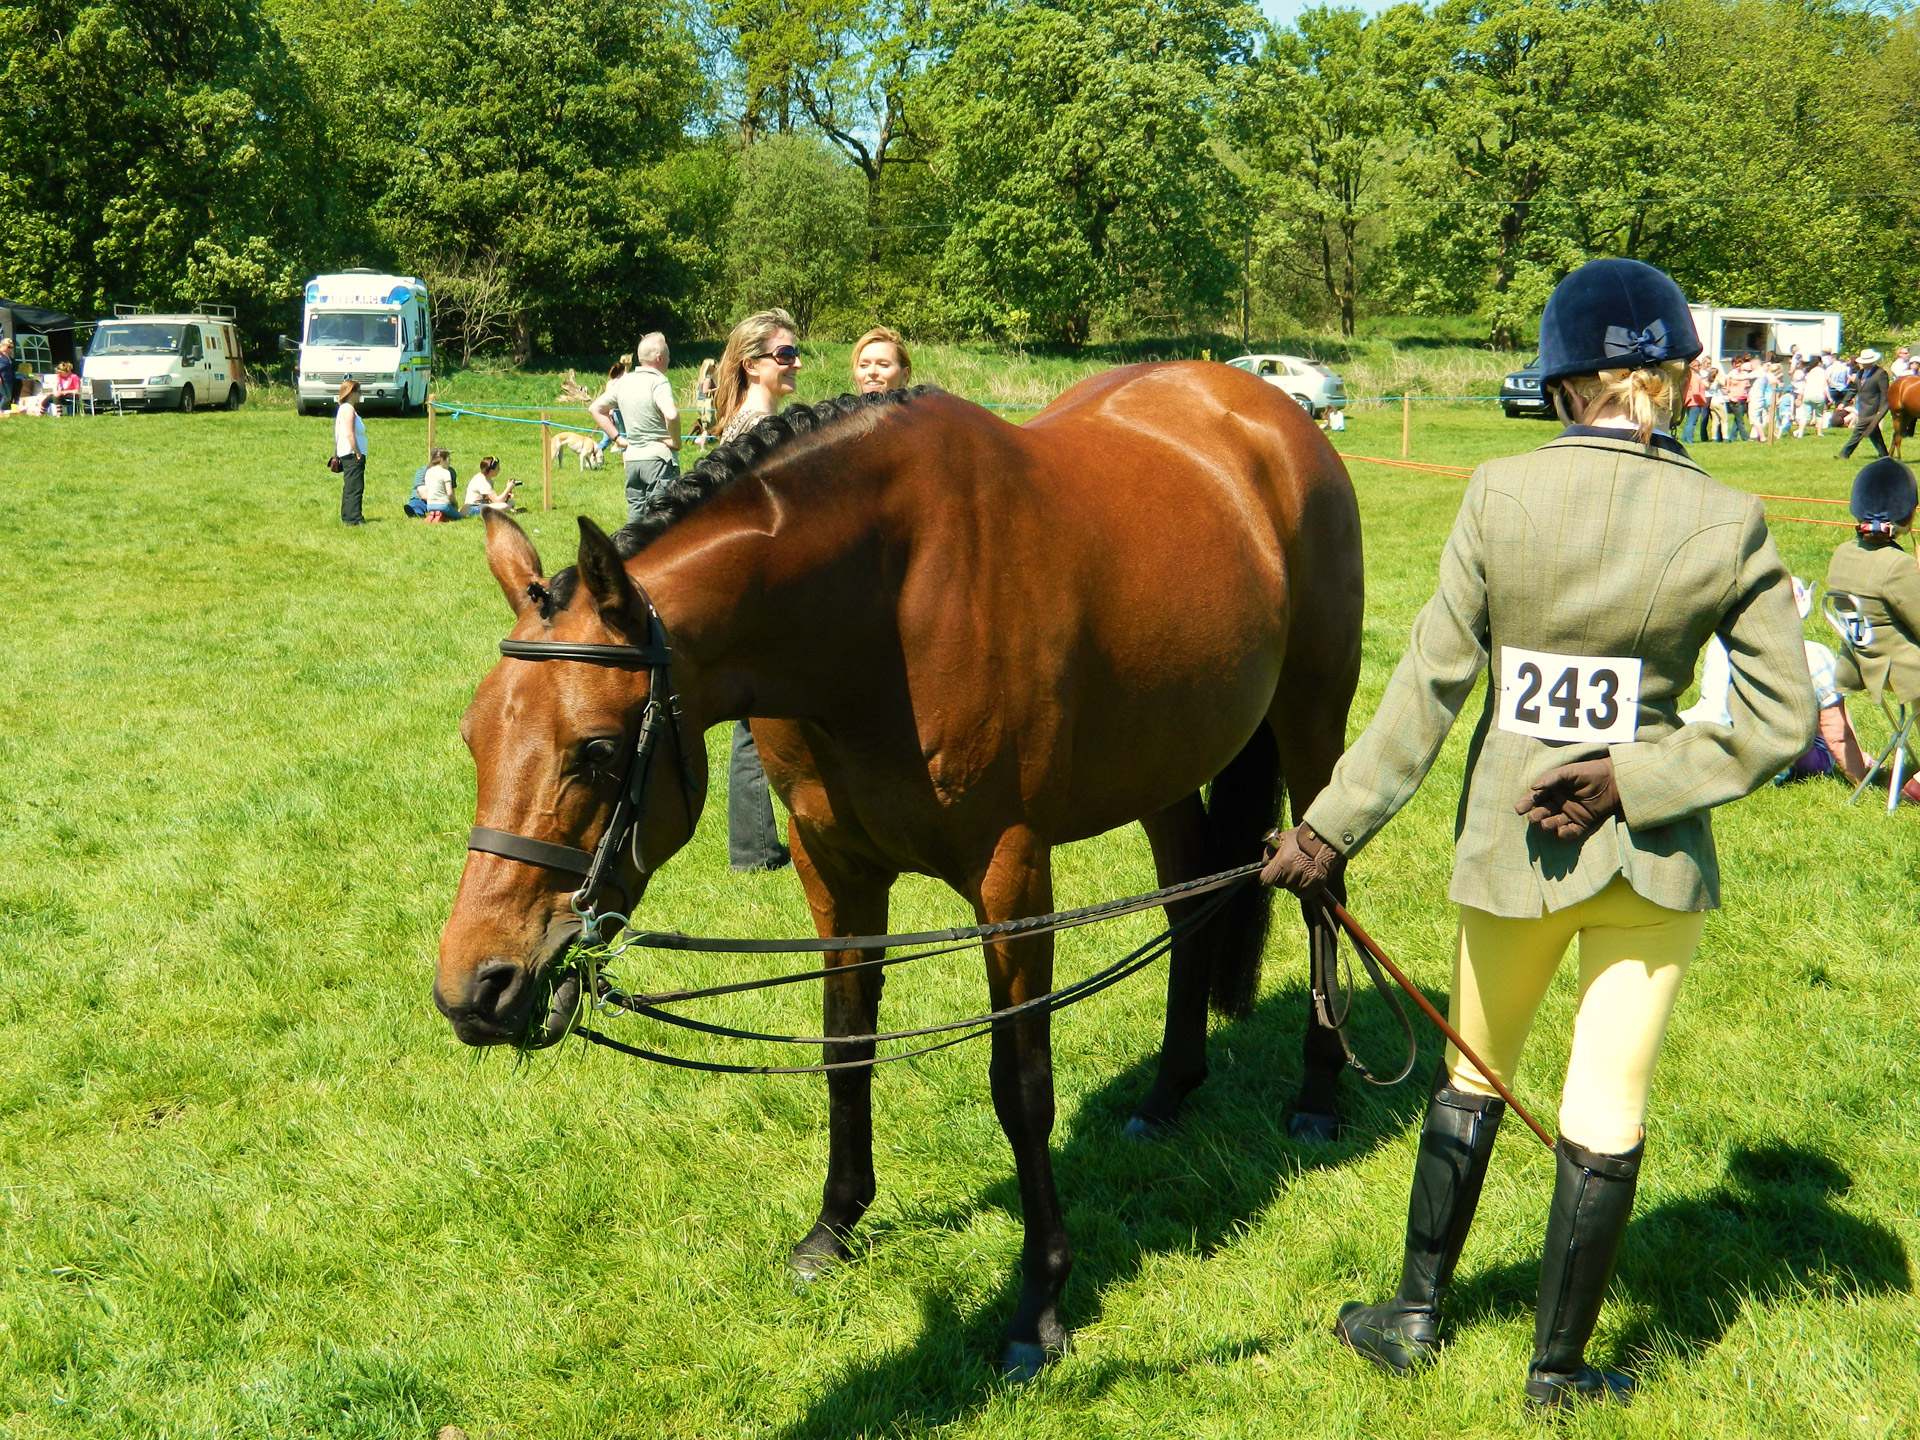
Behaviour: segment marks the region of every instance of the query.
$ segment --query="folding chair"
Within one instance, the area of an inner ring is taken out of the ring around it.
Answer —
[[[1855,803],[1879,773],[1891,761],[1886,811],[1892,813],[1899,804],[1907,756],[1906,745],[1914,719],[1905,703],[1890,705],[1884,683],[1869,679],[1868,659],[1863,652],[1874,641],[1874,627],[1864,612],[1858,596],[1829,590],[1823,602],[1823,614],[1840,638],[1844,650],[1865,683],[1869,697],[1880,706],[1892,731],[1892,739],[1874,761],[1847,803]]]

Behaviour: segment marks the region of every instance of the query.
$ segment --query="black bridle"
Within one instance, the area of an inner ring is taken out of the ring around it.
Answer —
[[[524,864],[584,876],[570,903],[583,926],[582,940],[598,940],[602,921],[626,916],[598,916],[594,907],[622,850],[630,843],[635,867],[645,874],[639,852],[640,828],[652,780],[654,755],[662,728],[671,732],[679,762],[683,804],[690,830],[697,814],[696,797],[699,787],[691,772],[678,697],[670,682],[672,653],[663,623],[649,605],[649,644],[643,646],[537,640],[504,639],[498,643],[502,656],[533,662],[565,660],[606,666],[646,668],[649,672],[649,694],[612,814],[592,851],[543,839],[475,825],[470,832],[468,850],[498,855]]]

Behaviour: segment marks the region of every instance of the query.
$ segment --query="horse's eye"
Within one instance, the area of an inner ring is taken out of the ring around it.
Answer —
[[[620,748],[618,740],[600,738],[588,742],[581,748],[581,768],[596,771],[610,771],[618,757]]]

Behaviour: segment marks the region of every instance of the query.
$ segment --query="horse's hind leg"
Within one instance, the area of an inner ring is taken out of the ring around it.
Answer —
[[[1354,687],[1318,684],[1288,684],[1283,676],[1272,727],[1279,744],[1293,823],[1297,824],[1326,784],[1344,746],[1347,703]],[[1347,1059],[1338,1033],[1323,1023],[1319,1008],[1310,999],[1303,1041],[1302,1083],[1293,1103],[1289,1131],[1295,1139],[1319,1143],[1337,1138],[1341,1122],[1338,1084]],[[1336,973],[1338,931],[1324,911],[1301,903],[1309,939],[1310,984],[1322,984]],[[1344,879],[1334,883],[1337,897],[1345,904]]]
[[[1168,971],[1165,1027],[1155,1083],[1124,1129],[1128,1138],[1154,1140],[1173,1122],[1185,1098],[1206,1079],[1207,1008],[1210,982],[1210,939],[1204,932],[1180,934],[1173,942]],[[1209,853],[1207,818],[1198,791],[1142,822],[1154,854],[1158,884],[1164,887],[1207,874]],[[1165,907],[1169,924],[1177,923],[1203,902],[1190,900]]]
[[[871,1099],[872,1068],[860,1068],[828,1074],[830,1152],[821,1208],[814,1227],[792,1250],[791,1265],[802,1278],[810,1280],[849,1257],[848,1238],[875,1196]],[[795,824],[791,832],[793,861],[822,937],[886,934],[891,874],[870,871],[830,850]],[[873,970],[828,979],[823,986],[823,1035],[872,1034],[877,1030],[883,971]],[[823,1058],[827,1063],[872,1059],[876,1047],[870,1043],[823,1045]],[[824,958],[828,967],[882,957],[884,950],[828,952]]]
[[[1024,1224],[1021,1291],[1016,1312],[1006,1330],[1001,1370],[1012,1379],[1027,1379],[1066,1347],[1067,1335],[1058,1313],[1059,1298],[1071,1268],[1072,1257],[1051,1165],[1049,1142],[1055,1114],[1049,1015],[1043,1011],[1017,1021],[995,1025],[991,1037],[990,1084],[994,1106],[1015,1157]],[[1045,913],[1053,908],[1049,847],[1023,828],[1003,836],[980,884],[974,906],[981,922],[991,923]],[[997,1011],[1047,993],[1052,987],[1053,940],[1049,934],[984,947],[992,1005]]]

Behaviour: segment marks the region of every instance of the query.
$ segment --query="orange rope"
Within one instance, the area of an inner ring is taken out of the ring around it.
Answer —
[[[1342,452],[1335,452],[1344,460],[1358,460],[1398,468],[1449,475],[1455,478],[1468,478],[1473,472],[1468,468],[1435,465],[1365,456],[1349,455]]]
[[[1785,521],[1837,528],[1854,529],[1855,525],[1851,521],[1843,522],[1815,519],[1811,518],[1769,514],[1765,518],[1769,521]]]
[[[1756,492],[1758,498],[1799,503],[1818,504],[1838,506],[1846,506],[1851,503],[1847,500],[1814,498],[1810,497],[1798,497],[1786,495],[1775,495]]]

